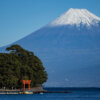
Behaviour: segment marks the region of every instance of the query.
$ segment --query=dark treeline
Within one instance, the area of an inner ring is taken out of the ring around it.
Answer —
[[[29,80],[33,81],[31,83],[31,87],[37,86],[38,85],[42,85],[45,81],[46,83],[47,78],[47,74],[43,66],[41,61],[38,57],[34,55],[34,53],[28,51],[22,48],[21,46],[17,45],[12,45],[12,46],[5,49],[10,52],[8,53],[0,53],[0,88],[6,87],[7,88],[11,89],[12,87],[15,88],[22,88],[22,80]]]

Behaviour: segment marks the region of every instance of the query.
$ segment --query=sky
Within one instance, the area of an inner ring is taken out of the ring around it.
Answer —
[[[100,0],[0,0],[0,47],[3,46],[7,45],[16,41],[22,38],[39,29],[52,21],[59,16],[67,11],[68,9],[73,8],[86,9],[93,13],[99,17],[100,17]]]

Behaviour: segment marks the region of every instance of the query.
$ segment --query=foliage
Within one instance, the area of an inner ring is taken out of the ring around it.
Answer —
[[[17,45],[12,45],[12,46],[5,49],[10,52],[8,53],[0,53],[0,88],[4,87],[9,88],[21,88],[22,86],[22,80],[27,79],[25,80],[29,80],[33,81],[31,83],[31,87],[33,87],[37,85],[42,85],[45,81],[46,83],[47,78],[47,74],[40,59],[31,52],[24,49],[20,46],[16,44]]]

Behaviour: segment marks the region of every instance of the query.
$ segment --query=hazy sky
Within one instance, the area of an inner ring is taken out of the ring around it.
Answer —
[[[91,12],[95,14],[100,17],[100,0],[0,0],[0,46],[3,46],[11,43],[22,38],[23,37],[31,33],[47,24],[53,20],[57,17],[65,12],[70,8],[83,8],[87,9]]]

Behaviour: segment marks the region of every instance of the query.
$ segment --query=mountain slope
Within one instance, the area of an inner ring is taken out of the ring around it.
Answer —
[[[48,82],[44,85],[49,86],[57,86],[62,87],[60,86],[66,87],[71,86],[69,87],[76,86],[81,86],[79,87],[87,86],[91,86],[93,87],[100,86],[99,82],[100,82],[99,76],[100,76],[99,70],[100,68],[100,18],[91,13],[85,9],[70,9],[69,11],[65,13],[49,24],[40,29],[35,32],[32,33],[26,37],[14,43],[15,44],[19,44],[25,48],[29,50],[34,51],[35,54],[40,57],[41,61],[42,60],[45,67],[48,73]]]

